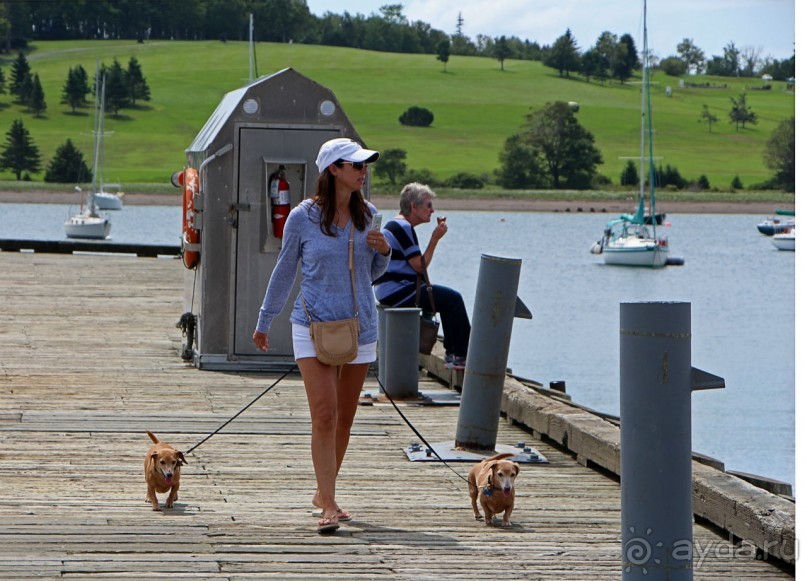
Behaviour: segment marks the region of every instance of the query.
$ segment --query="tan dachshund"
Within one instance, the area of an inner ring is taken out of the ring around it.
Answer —
[[[494,515],[504,512],[502,519],[502,527],[511,527],[510,517],[514,507],[515,493],[514,481],[520,471],[519,464],[505,459],[516,455],[511,453],[501,453],[484,460],[473,466],[470,471],[468,477],[469,492],[475,517],[478,520],[482,518],[477,503],[478,499],[484,513],[484,518],[487,525],[491,525]]]
[[[150,502],[154,511],[161,511],[156,495],[157,492],[161,493],[170,492],[165,503],[165,508],[172,508],[174,503],[177,499],[180,482],[181,465],[186,463],[183,453],[169,444],[162,442],[148,430],[147,434],[153,442],[146,454],[144,461],[144,470],[147,487],[146,502]]]

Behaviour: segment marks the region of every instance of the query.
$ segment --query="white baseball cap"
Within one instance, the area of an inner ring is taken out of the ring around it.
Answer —
[[[348,138],[335,138],[324,143],[321,147],[317,157],[316,162],[320,174],[331,164],[341,160],[352,162],[366,162],[370,163],[376,161],[380,154],[376,151],[362,148],[357,142]]]

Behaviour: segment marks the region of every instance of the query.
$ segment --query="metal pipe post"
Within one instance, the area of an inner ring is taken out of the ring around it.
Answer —
[[[385,338],[385,357],[384,386],[388,394],[394,398],[410,398],[418,396],[420,318],[421,308],[387,308],[385,314],[386,321]]]
[[[381,384],[386,387],[386,377],[385,373],[386,369],[386,313],[387,307],[377,303],[378,335],[378,377]]]
[[[462,391],[455,443],[456,448],[489,451],[495,450],[503,389],[513,322],[518,302],[517,293],[521,264],[521,259],[496,257],[482,254],[472,320],[470,340]]]
[[[689,303],[621,303],[620,308],[620,407],[621,429],[622,579],[663,580],[689,580],[693,579],[692,538],[691,414],[691,316]]]

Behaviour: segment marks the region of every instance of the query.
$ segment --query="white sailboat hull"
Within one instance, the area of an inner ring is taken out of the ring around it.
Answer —
[[[635,237],[627,237],[610,241],[602,250],[605,265],[638,266],[657,268],[666,266],[669,255],[669,248],[665,241]]]
[[[122,199],[120,195],[102,191],[94,194],[94,198],[96,206],[99,210],[122,210],[123,206]]]
[[[779,250],[788,251],[795,251],[795,227],[791,231],[785,232],[773,235],[772,240],[773,245]]]
[[[65,233],[68,238],[97,239],[106,239],[109,235],[111,228],[111,222],[107,217],[99,216],[93,216],[86,214],[77,214],[64,222]]]

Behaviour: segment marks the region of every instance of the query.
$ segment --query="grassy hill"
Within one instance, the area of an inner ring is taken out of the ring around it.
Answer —
[[[539,62],[507,61],[503,72],[494,59],[451,56],[446,73],[434,55],[406,55],[317,46],[263,43],[256,46],[258,71],[265,75],[290,66],[333,91],[363,139],[374,149],[403,148],[410,168],[430,170],[443,179],[459,172],[490,173],[499,166],[498,155],[506,138],[517,132],[528,111],[554,99],[580,103],[579,122],[593,133],[606,163],[599,170],[617,183],[626,158],[639,155],[639,83],[607,84],[562,78]],[[70,137],[91,163],[92,145],[92,109],[73,114],[59,100],[68,69],[80,64],[92,75],[98,60],[109,65],[115,56],[125,69],[131,56],[137,57],[150,88],[152,100],[139,109],[122,111],[120,117],[107,116],[106,181],[124,183],[164,183],[184,162],[183,152],[227,92],[248,83],[248,52],[247,43],[193,42],[74,41],[36,43],[28,57],[32,71],[39,74],[49,110],[39,119],[12,103],[9,94],[0,95],[0,132],[4,137],[14,119],[22,119],[47,164],[58,146]],[[655,130],[654,148],[662,163],[676,166],[684,177],[694,179],[705,173],[713,187],[726,188],[736,174],[747,187],[771,177],[761,158],[765,142],[779,122],[795,113],[795,97],[775,81],[771,91],[748,91],[748,103],[761,121],[738,132],[729,121],[730,97],[736,97],[749,86],[762,86],[762,80],[697,77],[698,83],[728,84],[726,89],[679,89],[677,80],[657,72],[652,86]],[[410,106],[426,107],[436,116],[430,128],[403,127],[396,119]],[[704,104],[720,119],[710,132],[700,120]],[[0,64],[8,81],[14,55],[3,55]],[[14,180],[13,174],[0,172],[0,180]],[[672,97],[664,96],[667,86],[673,87]],[[31,177],[41,182],[43,173]]]

